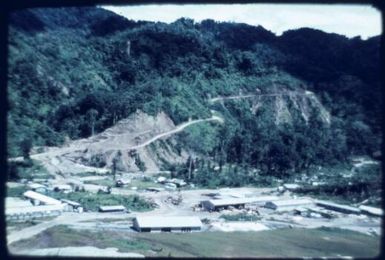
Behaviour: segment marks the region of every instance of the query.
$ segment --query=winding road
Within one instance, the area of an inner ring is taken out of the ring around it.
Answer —
[[[212,98],[208,100],[208,101],[213,103],[218,101],[227,100],[231,100],[249,98],[263,96],[282,96],[287,95],[285,96],[296,95],[313,95],[314,93],[309,91],[301,92],[295,92],[293,91],[286,94],[282,93],[261,94],[252,94],[246,95],[228,96],[224,96]]]
[[[146,146],[159,139],[176,133],[181,131],[185,128],[193,124],[202,123],[200,122],[217,121],[223,123],[223,119],[221,117],[215,116],[213,115],[211,118],[203,119],[192,120],[188,122],[182,123],[172,130],[157,135],[141,144],[134,146],[133,146],[128,149],[138,149]]]

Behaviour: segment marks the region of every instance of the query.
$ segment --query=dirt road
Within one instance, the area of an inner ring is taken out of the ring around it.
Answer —
[[[306,95],[313,95],[313,93],[309,91],[301,92],[296,92],[292,91],[288,93],[279,93],[261,94],[253,94],[245,95],[229,96],[225,96],[217,97],[209,99],[209,102],[215,102],[225,100],[233,100],[240,99],[257,97],[264,96],[279,96]]]
[[[202,123],[200,122],[216,121],[223,122],[223,119],[217,116],[214,116],[214,114],[211,118],[203,119],[191,120],[193,121],[186,122],[179,125],[174,129],[170,131],[163,133],[157,135],[141,144],[127,148],[130,149],[136,149],[144,147],[148,145],[157,140],[170,135],[177,133],[181,131],[185,128],[193,124]]]
[[[117,150],[121,149],[128,150],[135,150],[143,148],[160,139],[165,138],[182,131],[187,127],[195,124],[212,121],[217,121],[222,123],[223,119],[218,116],[214,115],[211,118],[192,120],[176,126],[171,130],[156,134],[155,136],[150,137],[138,144],[134,144],[123,140],[117,140],[116,136],[121,136],[122,134],[119,135],[111,134],[109,129],[102,133],[93,137],[74,141],[65,147],[51,147],[45,152],[31,155],[31,158],[42,162],[47,171],[56,175],[58,179],[63,179],[57,174],[68,172],[74,173],[83,172],[91,172],[104,173],[108,172],[108,169],[95,167],[84,165],[68,157],[67,155],[75,153],[80,153],[80,155],[91,146],[97,149],[107,149]],[[156,128],[154,131],[148,130],[140,134],[156,133]],[[12,161],[22,160],[23,159],[20,157],[9,159]],[[139,133],[128,133],[124,135],[130,135],[134,136]],[[98,138],[98,136],[103,136],[103,138]]]

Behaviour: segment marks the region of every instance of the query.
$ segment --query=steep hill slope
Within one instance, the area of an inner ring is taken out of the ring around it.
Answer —
[[[163,141],[159,140],[137,149],[140,159],[148,162],[146,168],[158,169],[164,160],[170,164],[183,162],[189,156],[172,154],[161,159],[156,153],[164,154],[165,150],[183,150],[219,164],[228,163],[249,164],[266,172],[279,173],[305,169],[311,165],[328,164],[344,161],[349,154],[371,154],[379,149],[381,137],[380,119],[381,109],[380,81],[377,73],[379,68],[379,36],[366,40],[352,39],[307,28],[289,31],[278,37],[261,27],[232,23],[218,23],[209,19],[199,23],[183,18],[170,24],[131,21],[103,9],[90,7],[84,8],[32,9],[12,13],[9,38],[8,127],[8,151],[10,157],[22,155],[24,141],[32,140],[34,146],[57,146],[66,143],[79,144],[79,151],[73,151],[65,158],[88,165],[97,164],[102,167],[111,167],[113,159],[120,150],[124,157],[135,142],[135,134],[141,141],[153,138],[191,120],[212,118],[212,110],[224,120],[225,124],[205,123],[192,125],[170,137],[169,148],[157,148]],[[133,119],[137,110],[144,111],[139,118],[152,118],[160,127],[143,124]],[[137,170],[135,160],[125,157],[120,161],[123,170]],[[87,153],[82,149],[88,147]]]
[[[51,174],[55,174],[59,173],[63,175],[80,173],[86,171],[105,172],[114,167],[117,171],[134,172],[142,171],[155,172],[164,169],[164,161],[168,164],[183,163],[187,160],[188,156],[194,155],[194,151],[188,151],[183,148],[176,149],[175,145],[176,141],[174,136],[189,126],[206,122],[215,121],[223,123],[220,117],[214,116],[206,119],[192,120],[180,125],[175,126],[169,117],[165,113],[160,113],[155,117],[147,115],[140,111],[138,111],[127,118],[120,121],[114,126],[99,134],[84,139],[80,139],[66,143],[63,147],[41,147],[39,152],[30,156],[34,159],[41,161]]]

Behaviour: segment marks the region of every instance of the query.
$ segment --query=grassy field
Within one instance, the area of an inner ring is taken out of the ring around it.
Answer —
[[[28,221],[20,222],[7,221],[6,226],[7,233],[11,231],[18,231],[28,227],[34,226],[34,225],[38,224],[38,222],[31,220],[26,220]]]
[[[98,176],[104,176],[107,175],[105,176],[109,175],[105,173],[91,172],[79,172],[77,173],[72,173],[71,176],[80,177]]]
[[[380,246],[380,238],[346,230],[321,228],[322,229],[283,229],[270,231],[252,232],[231,232],[227,233],[217,232],[187,233],[144,233],[105,231],[72,230],[64,226],[58,226],[49,229],[28,240],[19,241],[12,244],[9,248],[13,251],[23,248],[40,248],[74,246],[95,246],[101,248],[116,247],[123,252],[134,252],[141,253],[147,256],[167,256],[186,257],[190,256],[199,257],[319,257],[323,256],[332,257],[344,256],[363,257],[373,257],[379,254]]]
[[[96,220],[99,222],[108,223],[120,222],[124,221],[128,222],[126,221],[131,221],[131,222],[135,219],[132,217],[127,217],[123,218],[104,218]],[[81,221],[79,222],[86,223],[94,223],[95,221],[93,218],[92,220],[87,220]]]
[[[93,211],[98,211],[99,206],[104,205],[114,206],[115,205],[123,205],[128,209],[134,211],[148,211],[153,209],[152,205],[142,197],[135,195],[128,195],[128,196],[109,194],[98,194],[87,192],[82,192],[60,193],[52,192],[48,194],[48,195],[58,199],[66,199],[74,201],[80,203],[86,210]]]
[[[19,187],[7,187],[6,190],[6,196],[11,197],[22,197],[23,193],[28,190],[27,189],[25,186],[21,186]]]
[[[11,244],[9,248],[11,252],[15,251],[19,248],[48,248],[55,247],[78,246],[94,246],[100,248],[114,247],[119,248],[120,251],[128,252],[135,251],[149,250],[150,248],[147,243],[144,243],[131,237],[122,235],[121,232],[111,231],[96,232],[87,230],[74,230],[62,225],[63,226],[56,226],[45,231],[28,240],[24,240]]]
[[[146,181],[135,179],[133,179],[131,183],[128,187],[136,187],[140,190],[143,190],[150,187],[155,187],[159,188],[164,186],[162,184],[156,183],[152,181]]]
[[[345,256],[366,257],[376,256],[379,252],[379,239],[354,232],[342,230],[331,230],[319,229],[315,230],[305,229],[283,229],[279,230],[256,232],[238,232],[226,233],[214,232],[187,234],[138,234],[138,236],[148,242],[153,243],[162,248],[165,252],[169,252],[173,256],[224,257],[230,256],[233,257],[301,257],[305,256],[314,257],[324,256],[335,257],[339,255]]]
[[[39,216],[39,218],[27,220],[17,221],[8,221],[6,222],[6,226],[7,230],[11,230],[16,231],[21,230],[25,228],[39,224],[45,221],[49,221],[57,217],[46,217],[40,218]]]
[[[124,189],[129,189],[133,187],[137,187],[139,190],[143,190],[150,187],[163,187],[163,185],[156,183],[152,181],[146,181],[135,179],[134,178],[131,182],[131,183],[124,187],[121,188]],[[91,184],[98,185],[115,187],[115,181],[114,181],[111,179],[103,179],[101,180],[93,180],[83,182],[86,184]]]
[[[111,179],[105,178],[107,179],[96,180],[84,181],[84,184],[92,184],[97,185],[108,186],[115,187],[115,181],[114,181]]]

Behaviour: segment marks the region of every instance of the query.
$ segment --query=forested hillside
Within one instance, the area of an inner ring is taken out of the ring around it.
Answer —
[[[84,138],[103,131],[139,110],[154,116],[161,112],[167,114],[176,125],[192,119],[209,118],[213,111],[224,119],[224,124],[206,123],[192,126],[177,136],[178,144],[194,151],[207,163],[240,165],[257,168],[266,173],[280,175],[307,169],[313,165],[328,165],[344,162],[349,155],[371,155],[380,150],[381,134],[381,96],[379,74],[379,37],[362,40],[358,38],[349,39],[343,36],[306,28],[288,31],[279,37],[260,26],[256,27],[245,24],[217,22],[208,19],[199,23],[183,18],[169,24],[128,20],[104,9],[90,7],[82,8],[20,10],[10,16],[8,84],[8,157],[20,156],[26,143],[32,142],[33,146],[58,146],[69,140]],[[240,96],[233,99],[221,99],[229,96]]]

